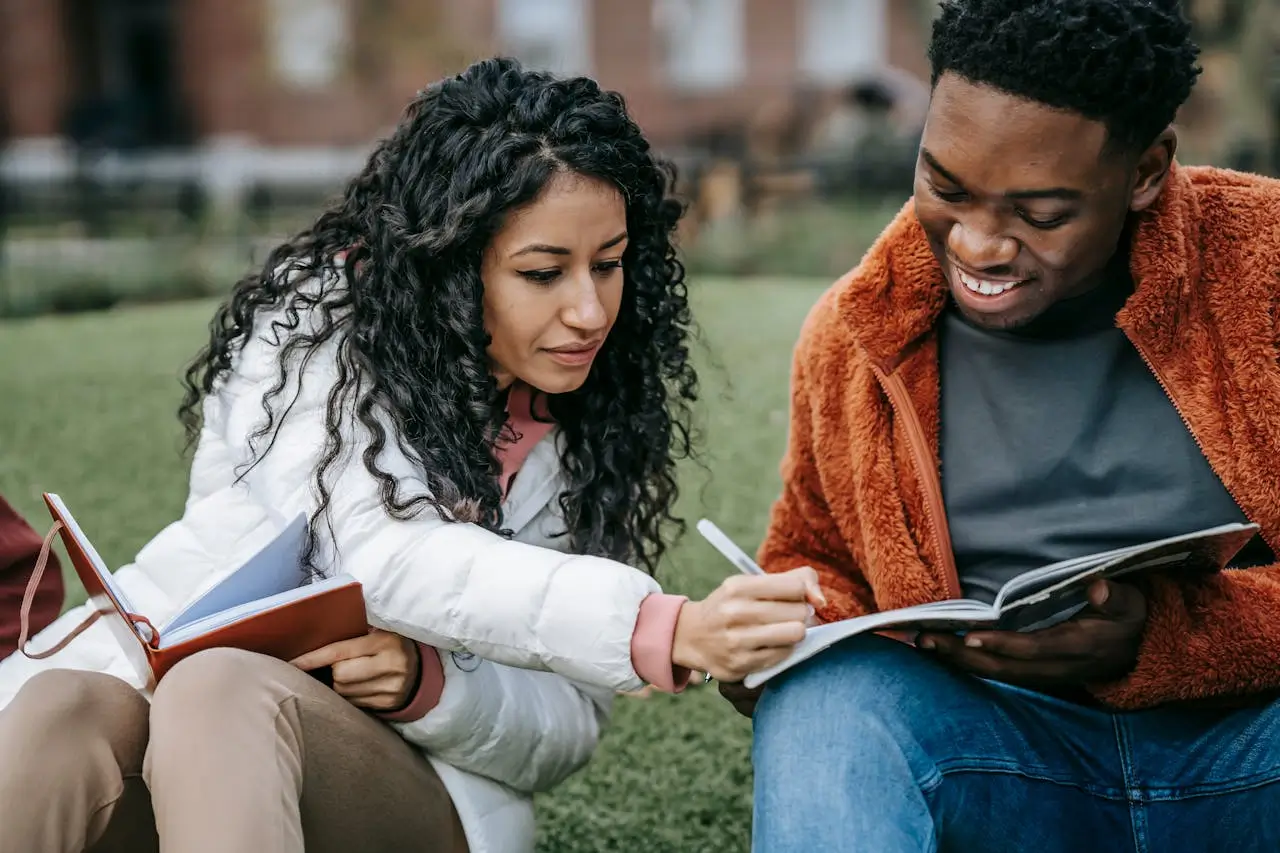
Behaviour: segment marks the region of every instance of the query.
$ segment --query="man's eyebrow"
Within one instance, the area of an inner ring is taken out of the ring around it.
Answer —
[[[1054,187],[1042,189],[1013,190],[1004,193],[1004,197],[1013,200],[1053,199],[1071,201],[1080,200],[1084,194],[1079,190],[1066,187]],[[930,167],[947,181],[963,188],[963,182],[950,172],[926,149],[922,148],[921,153],[922,157]]]
[[[1053,188],[1030,190],[1016,190],[1005,193],[1006,198],[1018,200],[1051,199],[1073,201],[1083,199],[1083,194],[1080,190],[1064,187],[1053,187]]]
[[[922,148],[921,153],[922,157],[931,168],[949,182],[962,187],[963,183],[943,166],[940,163],[927,149]]]

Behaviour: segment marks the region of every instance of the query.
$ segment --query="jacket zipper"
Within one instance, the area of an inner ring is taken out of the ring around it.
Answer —
[[[936,550],[940,557],[948,597],[953,599],[961,597],[961,587],[945,511],[945,504],[939,474],[923,428],[904,382],[896,372],[887,373],[873,363],[873,370],[887,396],[895,417],[905,427],[912,457],[924,495],[926,515],[931,529]]]
[[[1188,432],[1203,456],[1212,468],[1212,463],[1208,456],[1200,439],[1192,427],[1162,374],[1150,358],[1145,348],[1126,334],[1131,343],[1135,348],[1148,369],[1156,379],[1162,390],[1178,414]],[[1223,486],[1250,522],[1257,523],[1244,509],[1244,505],[1238,498],[1233,490],[1223,480]],[[1276,548],[1280,542],[1274,542],[1262,530],[1259,524],[1260,534],[1277,558],[1280,558],[1280,551]]]

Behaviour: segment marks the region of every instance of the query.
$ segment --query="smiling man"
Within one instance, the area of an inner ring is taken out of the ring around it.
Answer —
[[[1256,521],[1262,531],[1229,572],[1198,582],[1098,583],[1085,612],[1040,632],[921,636],[911,645],[873,636],[840,645],[770,683],[755,707],[755,844],[763,851],[1011,851],[1280,849],[1280,706],[1273,704],[1280,682],[1280,375],[1280,184],[1256,176],[1178,165],[1172,121],[1197,80],[1197,52],[1178,0],[946,0],[933,27],[933,95],[918,160],[914,197],[860,264],[814,307],[796,351],[784,484],[759,559],[770,573],[811,565],[822,576],[829,620],[962,595],[986,599],[1014,575],[1049,562],[1236,521]],[[757,698],[728,684],[721,689],[747,711]]]

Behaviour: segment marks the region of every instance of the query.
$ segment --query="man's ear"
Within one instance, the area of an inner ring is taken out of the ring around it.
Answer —
[[[1158,199],[1165,185],[1175,156],[1177,145],[1176,131],[1169,127],[1139,156],[1133,174],[1133,180],[1129,207],[1132,212],[1144,211]]]

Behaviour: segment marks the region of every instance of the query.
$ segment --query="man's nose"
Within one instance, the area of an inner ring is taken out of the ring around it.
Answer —
[[[1018,244],[1016,240],[1000,232],[997,223],[986,217],[975,216],[958,219],[949,231],[947,242],[948,249],[957,260],[976,271],[1012,264],[1018,256]]]

